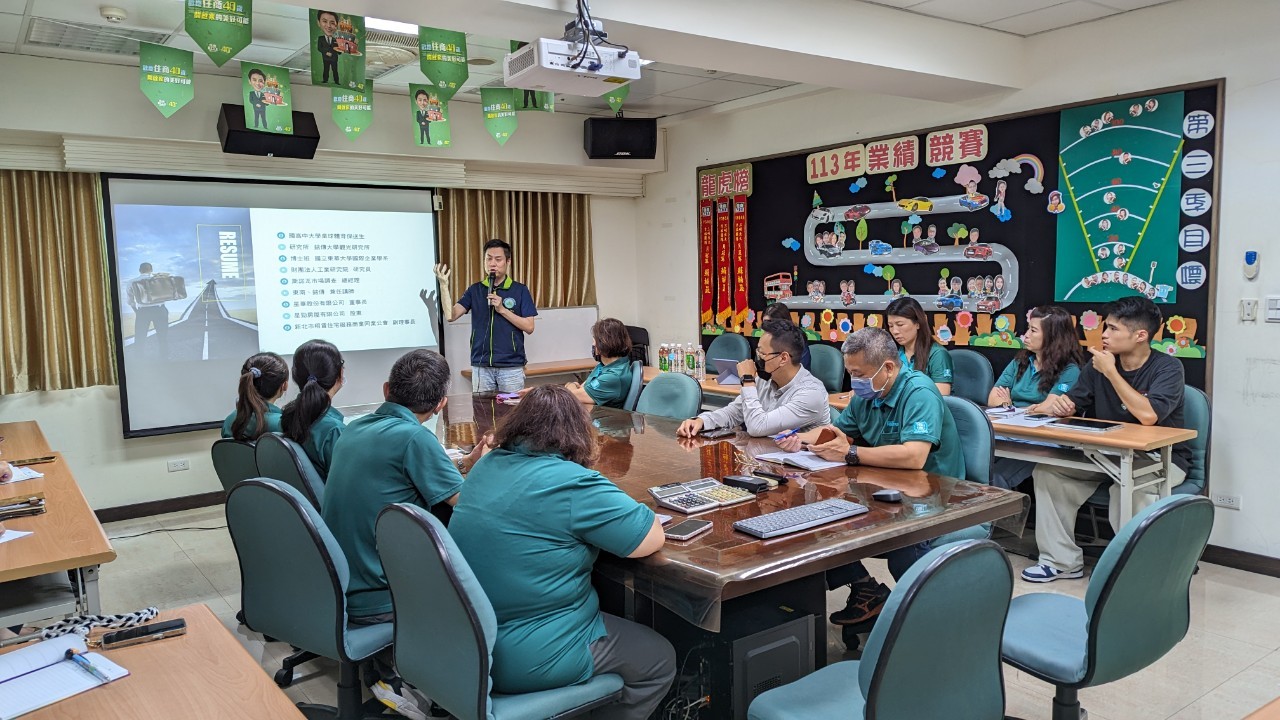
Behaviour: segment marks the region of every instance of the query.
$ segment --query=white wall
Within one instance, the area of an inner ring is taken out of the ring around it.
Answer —
[[[693,337],[697,330],[697,249],[694,180],[696,167],[986,117],[1223,77],[1227,78],[1224,118],[1217,118],[1223,141],[1220,196],[1215,199],[1219,219],[1213,386],[1214,428],[1211,475],[1214,489],[1243,496],[1242,511],[1218,510],[1213,544],[1280,558],[1280,497],[1271,431],[1280,412],[1280,325],[1239,324],[1236,313],[1238,298],[1280,294],[1280,268],[1264,259],[1261,277],[1245,289],[1238,269],[1245,249],[1259,250],[1264,258],[1280,258],[1280,237],[1256,227],[1261,205],[1275,184],[1280,148],[1272,134],[1280,108],[1280,69],[1274,62],[1274,29],[1280,26],[1280,3],[1245,0],[1183,0],[1030,38],[1026,56],[1036,80],[1024,90],[952,104],[834,92],[668,128],[668,172],[646,177],[646,197],[637,202],[639,256],[638,301],[655,340]]]
[[[591,225],[598,309],[600,318],[617,318],[629,325],[643,324],[638,308],[643,307],[638,297],[641,288],[637,283],[636,265],[638,256],[644,254],[637,246],[636,200],[625,198],[593,197],[591,201]]]

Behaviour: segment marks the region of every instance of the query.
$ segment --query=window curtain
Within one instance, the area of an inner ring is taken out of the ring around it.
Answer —
[[[447,263],[452,270],[450,289],[455,301],[471,285],[483,277],[483,244],[495,238],[509,242],[514,247],[510,276],[528,286],[539,308],[571,307],[596,304],[596,296],[590,227],[590,198],[586,195],[564,193],[455,189],[441,190],[444,205],[440,216],[441,244],[441,262]]]
[[[116,383],[99,182],[96,174],[0,170],[0,390],[0,394],[67,389]]]

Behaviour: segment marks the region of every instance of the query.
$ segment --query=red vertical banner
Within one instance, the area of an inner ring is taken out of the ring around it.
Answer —
[[[704,329],[711,325],[714,318],[713,309],[715,289],[715,229],[713,215],[713,200],[704,198],[699,205],[700,270],[701,304],[700,323]]]
[[[748,299],[747,250],[747,196],[740,194],[733,197],[733,267],[734,301],[733,332],[741,333],[749,310]]]
[[[732,279],[732,256],[730,203],[727,197],[716,199],[717,268],[718,280],[717,307],[716,322],[722,329],[728,329],[733,312]]]

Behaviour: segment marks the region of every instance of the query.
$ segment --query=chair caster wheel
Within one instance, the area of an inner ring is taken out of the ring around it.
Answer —
[[[292,670],[282,668],[275,673],[274,680],[278,687],[285,688],[292,684],[294,677]]]

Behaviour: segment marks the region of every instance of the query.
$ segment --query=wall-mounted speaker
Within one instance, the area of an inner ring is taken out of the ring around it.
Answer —
[[[592,159],[652,159],[656,156],[657,136],[656,119],[632,118],[587,118],[584,124],[584,148],[588,157]]]
[[[257,131],[246,127],[244,105],[222,104],[219,115],[217,129],[223,152],[227,153],[307,159],[314,158],[320,137],[314,114],[306,112],[292,112],[293,134],[287,135]]]

